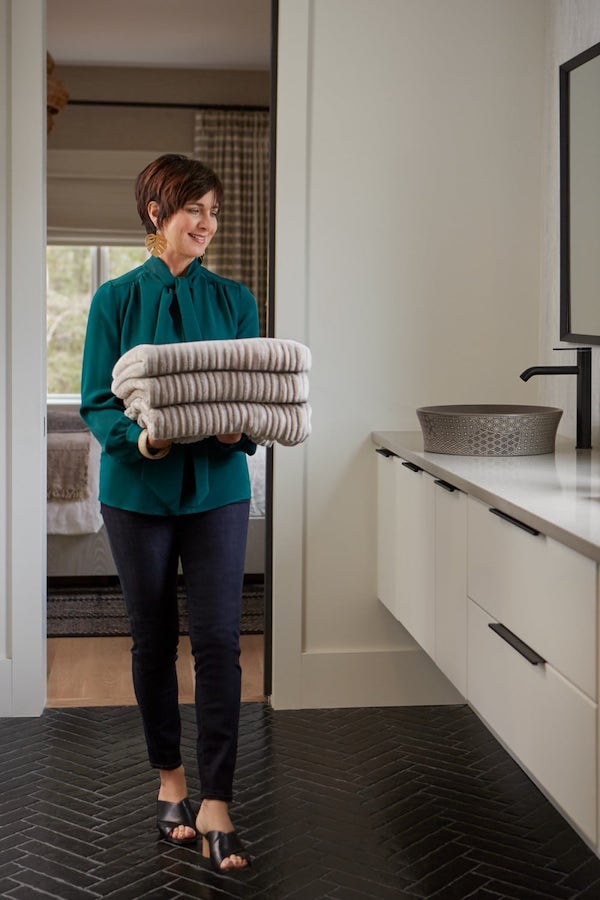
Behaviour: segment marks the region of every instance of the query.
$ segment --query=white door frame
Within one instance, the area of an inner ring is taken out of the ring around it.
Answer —
[[[46,91],[45,0],[0,0],[0,204],[3,214],[0,218],[0,531],[0,716],[39,716],[44,709],[46,694],[46,472],[45,419],[46,413],[45,282],[46,213],[45,209]]]
[[[275,300],[274,335],[308,343],[308,226],[309,148],[308,117],[310,105],[310,59],[312,8],[311,0],[279,0],[278,20],[277,102],[275,225]],[[294,448],[274,448],[273,469],[272,547],[273,556],[272,703],[275,709],[302,707],[303,615],[305,585],[306,467],[307,443]]]
[[[0,367],[0,716],[34,716],[42,714],[46,698],[46,451],[45,267],[46,219],[45,0],[0,0],[0,207],[5,211],[0,220],[0,356],[5,362]],[[277,159],[286,163],[278,167],[276,205],[276,333],[306,340],[306,290],[307,104],[311,5],[309,0],[280,0],[279,21],[286,35],[295,34],[285,45],[297,48],[278,73],[278,114]],[[301,706],[302,631],[304,580],[305,478],[305,447],[299,447],[274,456],[273,593],[279,598],[273,620],[273,704],[281,708]]]

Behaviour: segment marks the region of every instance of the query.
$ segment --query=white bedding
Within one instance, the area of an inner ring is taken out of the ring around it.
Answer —
[[[88,479],[89,487],[88,495],[85,499],[69,501],[65,500],[47,502],[47,530],[48,534],[74,535],[98,532],[103,524],[98,500],[100,445],[90,433],[89,440]],[[68,438],[67,432],[64,437]]]
[[[266,455],[266,447],[258,444],[255,455],[247,457],[248,463],[251,486],[250,518],[264,518],[266,509],[265,493]]]

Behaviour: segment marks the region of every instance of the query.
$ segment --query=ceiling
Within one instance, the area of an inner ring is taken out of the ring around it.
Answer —
[[[270,66],[270,18],[271,0],[105,0],[95,3],[78,0],[46,0],[47,14],[47,48],[58,65],[94,65],[268,70]]]

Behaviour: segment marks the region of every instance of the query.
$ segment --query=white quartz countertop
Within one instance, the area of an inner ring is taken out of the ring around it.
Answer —
[[[574,441],[558,437],[554,454],[519,457],[471,457],[424,452],[421,432],[372,432],[371,438],[376,447],[386,449],[461,490],[515,518],[600,563],[600,450],[574,450]]]

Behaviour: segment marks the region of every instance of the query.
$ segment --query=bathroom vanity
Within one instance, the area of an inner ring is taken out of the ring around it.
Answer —
[[[372,437],[378,456],[378,597],[431,658],[500,741],[586,841],[599,853],[598,599],[598,565],[600,561],[600,452],[574,450],[572,441],[558,438],[554,454],[517,457],[467,457],[424,452],[420,432],[373,432]]]

